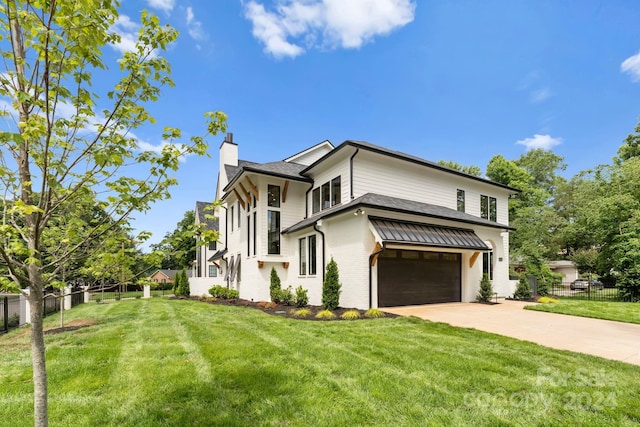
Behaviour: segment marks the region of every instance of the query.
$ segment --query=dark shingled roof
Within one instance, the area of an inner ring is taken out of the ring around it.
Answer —
[[[370,193],[357,198],[346,204],[338,205],[303,220],[284,230],[283,233],[291,233],[311,226],[320,219],[330,217],[349,209],[354,209],[358,207],[367,208],[373,208],[402,213],[412,214],[470,224],[510,230],[514,228],[448,208],[436,205]]]
[[[225,170],[229,179],[229,183],[224,189],[225,192],[230,188],[243,172],[252,172],[289,179],[308,182],[312,182],[312,180],[300,174],[300,173],[306,166],[290,162],[280,161],[265,163],[256,163],[243,160],[240,160],[237,167],[229,165],[225,165]]]
[[[364,141],[347,140],[330,152],[318,160],[301,171],[303,175],[331,156],[333,156],[341,150],[349,146],[363,149],[387,156],[392,157],[446,172],[503,188],[511,191],[514,193],[520,193],[520,190],[514,188],[485,178],[473,175],[426,160],[419,157],[392,150]]]
[[[161,269],[157,270],[151,275],[158,273],[156,272],[160,272],[170,279],[174,279],[176,274],[182,271],[182,270]],[[187,277],[192,277],[192,270],[188,269],[185,269],[185,270]]]
[[[219,227],[218,222],[218,218],[209,219],[206,215],[212,215],[214,214],[213,210],[205,208],[212,206],[213,204],[208,202],[196,201],[196,211],[195,213],[197,217],[199,222],[205,224],[205,228],[208,230],[212,230],[217,231]]]
[[[488,251],[491,249],[477,236],[473,230],[447,227],[403,221],[392,220],[380,218],[370,217],[369,220],[380,236],[383,242],[394,243],[422,245],[433,247],[467,249],[482,251]]]

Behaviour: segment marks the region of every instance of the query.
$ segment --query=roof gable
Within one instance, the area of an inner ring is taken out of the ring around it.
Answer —
[[[313,146],[285,159],[284,162],[290,162],[300,164],[306,166],[310,165],[330,152],[335,148],[328,139],[314,146]]]

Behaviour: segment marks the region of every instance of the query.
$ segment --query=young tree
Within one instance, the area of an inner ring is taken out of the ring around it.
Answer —
[[[160,25],[157,17],[142,13],[136,46],[119,59],[112,89],[100,96],[97,87],[91,85],[94,73],[101,73],[107,66],[102,57],[103,47],[119,41],[120,36],[111,29],[118,18],[118,0],[65,0],[36,2],[24,0],[6,0],[2,6],[0,44],[4,69],[0,71],[0,97],[8,100],[13,110],[0,111],[7,125],[0,134],[0,192],[2,196],[2,224],[0,228],[0,257],[6,269],[3,284],[25,290],[31,306],[31,340],[34,392],[34,419],[37,426],[48,425],[48,400],[42,305],[44,288],[58,277],[65,264],[76,252],[83,251],[90,242],[100,241],[125,224],[131,212],[148,210],[153,201],[169,197],[169,188],[177,182],[171,175],[178,167],[180,157],[190,154],[204,155],[208,146],[202,137],[193,137],[188,143],[176,144],[180,130],[166,127],[162,138],[169,142],[160,153],[141,151],[133,132],[142,125],[155,122],[145,107],[148,103],[157,101],[162,87],[172,85],[169,62],[160,54],[177,36],[175,29]],[[52,223],[71,207],[85,202],[99,192],[102,196],[99,206],[106,212],[105,220],[87,226],[82,237],[75,241],[71,224],[62,225],[60,237],[70,243],[45,250],[43,238]],[[207,134],[213,135],[225,129],[226,117],[218,112],[208,114]],[[103,82],[109,78],[101,74]]]
[[[323,284],[322,295],[322,304],[325,309],[330,310],[335,310],[339,305],[339,298],[341,291],[341,284],[339,280],[339,273],[337,264],[333,259],[327,264],[326,271],[325,280]]]
[[[281,299],[281,281],[274,267],[272,267],[270,274],[270,297],[273,302],[279,303]]]
[[[525,274],[521,274],[516,289],[514,293],[514,298],[520,300],[528,300],[532,298],[531,288],[529,283]]]
[[[488,274],[484,273],[480,283],[480,287],[479,292],[476,298],[478,302],[489,303],[494,293],[492,284]]]

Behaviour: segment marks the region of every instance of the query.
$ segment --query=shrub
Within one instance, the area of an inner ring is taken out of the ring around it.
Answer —
[[[101,301],[101,298],[97,298],[95,299],[96,303],[99,303],[97,304],[101,303],[102,299]]]
[[[489,303],[494,294],[493,287],[488,274],[484,273],[480,283],[479,293],[476,298],[478,302]]]
[[[302,309],[293,310],[292,308],[292,313],[291,313],[294,317],[301,318],[305,318],[309,316],[311,312],[310,310],[305,308],[300,308]]]
[[[257,303],[257,306],[266,309],[271,309],[276,307],[277,305],[277,304],[273,302],[262,301]]]
[[[290,285],[288,288],[280,291],[280,298],[282,303],[288,306],[292,305],[293,299],[294,297],[292,292],[292,288]]]
[[[355,320],[360,318],[360,313],[356,310],[350,310],[348,311],[347,311],[341,315],[341,318],[347,320]]]
[[[239,297],[239,291],[234,289],[228,289],[227,294],[227,299],[238,299]]]
[[[520,300],[527,300],[531,299],[531,291],[529,283],[525,275],[521,274],[519,279],[518,284],[514,293],[514,298]]]
[[[616,285],[618,289],[620,301],[635,302],[640,301],[640,272],[637,268],[633,268],[622,274],[617,281]]]
[[[339,298],[341,291],[341,285],[339,281],[339,273],[337,264],[333,259],[327,264],[326,271],[326,276],[323,284],[322,297],[322,305],[327,310],[335,310],[339,305]]]
[[[115,300],[118,301],[121,299],[121,295],[118,293],[117,295],[116,293]]]
[[[556,303],[560,302],[556,299],[549,297],[541,297],[536,301],[539,303],[545,304],[550,303]]]
[[[326,320],[332,319],[336,317],[336,316],[332,311],[328,310],[325,309],[318,312],[315,316],[316,318]]]
[[[300,308],[305,307],[308,303],[309,301],[308,292],[307,290],[302,288],[302,286],[298,286],[296,289],[294,299],[294,303],[296,307]]]
[[[270,296],[272,301],[278,303],[280,302],[281,282],[279,277],[274,267],[272,267],[270,275]]]
[[[382,311],[378,309],[374,308],[371,308],[365,312],[365,317],[370,318],[380,318],[385,317],[385,313]]]
[[[175,287],[174,294],[177,296],[189,296],[190,292],[189,281],[184,268],[182,271],[177,273],[174,280]]]
[[[215,285],[208,291],[213,297],[223,299],[235,299],[239,298],[239,291],[222,286],[218,285]]]

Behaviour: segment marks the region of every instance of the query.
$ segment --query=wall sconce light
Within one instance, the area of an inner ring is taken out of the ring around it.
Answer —
[[[354,213],[355,216],[362,215],[366,212],[363,209],[359,208],[354,212]]]

